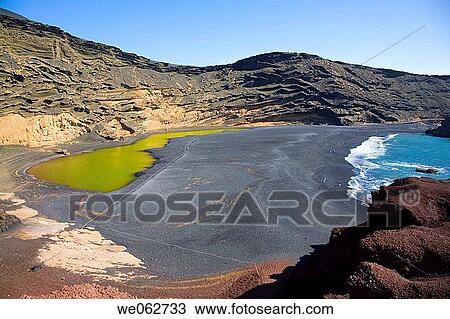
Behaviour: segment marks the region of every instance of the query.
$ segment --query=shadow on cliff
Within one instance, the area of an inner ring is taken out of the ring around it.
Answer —
[[[282,299],[286,299],[296,297],[289,288],[289,279],[295,272],[309,264],[314,255],[319,253],[326,247],[326,243],[321,245],[313,245],[309,246],[314,250],[310,253],[301,257],[296,264],[297,265],[287,267],[280,273],[271,275],[270,278],[275,281],[269,283],[265,283],[257,286],[247,291],[243,294],[237,298],[244,299],[265,299],[269,298]]]

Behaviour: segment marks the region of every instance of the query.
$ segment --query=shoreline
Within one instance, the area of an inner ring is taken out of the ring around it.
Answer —
[[[112,287],[126,294],[125,298],[219,298],[238,298],[262,284],[272,284],[276,281],[272,277],[295,265],[295,260],[282,260],[268,262],[254,266],[242,267],[230,272],[218,275],[187,280],[166,280],[155,283],[137,284],[104,279],[100,282],[88,274],[82,275],[71,272],[58,267],[44,267],[40,269],[30,270],[37,265],[29,258],[46,243],[45,239],[40,239],[29,241],[12,239],[7,241],[1,240],[4,248],[0,253],[0,259],[2,263],[2,272],[0,272],[0,298],[111,298],[107,295],[101,296],[78,296],[74,293],[63,294],[65,289],[79,285],[83,290],[90,285],[97,285],[104,288]],[[280,297],[284,296],[286,287],[283,285],[278,293]],[[9,249],[21,251],[13,254],[4,252]]]
[[[128,186],[131,186],[140,182],[144,182],[144,187],[145,185],[146,177],[153,172],[157,170],[172,157],[173,158],[177,151],[184,148],[185,139],[181,140],[171,140],[165,148],[152,153],[155,157],[159,159],[155,165],[155,166],[146,171],[142,176],[140,176],[133,182]],[[119,238],[108,231],[101,231],[99,227],[98,229],[104,238],[110,238],[117,244],[126,246],[128,251],[135,256],[142,256],[142,252],[138,246],[131,245],[127,245],[123,238]],[[331,132],[335,130],[339,132],[341,130],[343,135],[346,131],[350,131],[358,130],[358,128],[352,127],[353,128],[345,127],[317,127],[301,126],[297,129],[304,130],[307,132],[312,131],[304,136],[308,139],[311,133],[317,134],[321,131]],[[218,271],[208,272],[203,275],[194,273],[185,278],[191,280],[199,280],[202,278],[209,278],[232,272],[240,268],[235,266],[229,267],[228,266]],[[53,205],[54,209],[46,210],[44,205],[37,199],[30,203],[32,208],[44,214],[49,218],[59,220],[61,221],[61,217],[57,213],[58,209]],[[54,198],[55,194],[63,194],[68,191],[63,187],[44,185],[47,192],[49,193],[45,195]],[[35,198],[40,189],[44,186],[41,183],[34,192],[26,189],[28,187],[21,187],[19,191],[20,195],[25,195],[25,198]],[[269,260],[274,260],[283,259],[283,255],[278,256],[274,255],[272,259],[267,256],[262,256],[261,260],[255,259],[255,263],[262,264],[269,262]],[[171,280],[183,280],[182,276],[178,279],[177,279],[178,275],[172,278],[170,276],[165,279],[166,275],[165,272],[157,274],[158,278],[162,278],[161,282],[167,282],[168,278],[170,283]],[[298,248],[290,253],[290,258],[292,262],[309,250],[309,249],[299,254]],[[258,130],[273,132],[279,130],[279,125],[274,127],[266,127]],[[327,232],[318,237],[323,238],[318,241],[313,239],[313,242],[321,243],[328,238]],[[369,130],[364,135],[371,132],[373,127],[368,130],[366,126],[365,128],[359,128],[364,131]],[[74,148],[81,149],[87,144],[73,146]],[[192,263],[189,259],[182,258],[181,263],[185,262]],[[195,227],[190,227],[195,231],[191,234],[199,234]],[[346,168],[347,172],[346,175],[351,174],[351,169]],[[156,265],[152,265],[157,271],[160,266]],[[181,229],[181,233],[185,236],[185,230]],[[166,174],[167,174],[167,170],[161,170]],[[285,126],[288,128],[292,128],[294,126]],[[254,132],[254,130],[248,130],[249,132]],[[197,188],[202,189],[201,185]],[[144,260],[147,265],[149,262]],[[382,127],[378,127],[377,129],[382,129]],[[402,128],[408,130],[411,128]],[[417,128],[412,128],[413,130],[417,130]],[[31,181],[30,183],[35,183],[35,181]],[[301,250],[307,248],[304,246]],[[304,170],[308,170],[305,166]],[[168,231],[173,232],[173,229]],[[357,138],[361,139],[363,136]],[[190,153],[188,157],[192,156]],[[346,163],[340,163],[342,164],[346,165]],[[176,166],[181,164],[177,163]],[[259,135],[260,133],[254,133]],[[227,138],[233,138],[229,136]],[[95,230],[95,225],[93,225],[93,226]],[[289,226],[286,230],[290,228]],[[260,136],[266,135],[264,134]],[[294,238],[292,238],[295,242]],[[193,261],[194,265],[195,261]]]
[[[398,123],[385,123],[381,124],[375,123],[365,123],[361,124],[344,126],[328,125],[313,125],[278,122],[258,122],[253,125],[251,123],[234,126],[209,126],[187,127],[177,127],[151,130],[137,135],[114,140],[107,139],[93,132],[85,134],[68,143],[64,143],[39,147],[32,147],[24,145],[0,145],[0,148],[15,148],[23,150],[25,154],[36,153],[36,158],[26,165],[18,166],[14,169],[14,173],[18,178],[23,177],[35,177],[27,173],[30,168],[44,162],[54,159],[65,157],[65,155],[55,153],[54,149],[67,149],[71,155],[80,154],[102,149],[129,145],[155,134],[160,134],[174,132],[180,132],[188,130],[197,131],[197,130],[234,129],[248,129],[278,127],[286,127],[299,126],[312,127],[359,128],[367,128],[388,127],[401,128],[418,125],[427,125],[432,119],[421,120]],[[7,191],[11,187],[0,185],[0,191]],[[416,127],[412,131],[425,131],[426,127]],[[158,164],[159,158],[155,156],[156,161],[152,167]],[[5,171],[0,169],[0,180]]]

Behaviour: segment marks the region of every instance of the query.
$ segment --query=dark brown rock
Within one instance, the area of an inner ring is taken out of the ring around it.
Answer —
[[[425,133],[436,137],[450,138],[450,115],[447,115],[445,119],[442,122],[439,127],[432,129],[426,131]]]
[[[429,174],[435,174],[439,172],[439,170],[434,168],[418,167],[416,168],[415,169],[416,173],[417,172]]]

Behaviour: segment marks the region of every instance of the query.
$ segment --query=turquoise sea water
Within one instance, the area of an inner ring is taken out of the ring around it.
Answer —
[[[356,148],[352,149],[346,160],[353,165],[355,174],[351,179],[348,186],[350,196],[366,201],[370,196],[370,192],[377,189],[382,185],[388,184],[395,179],[410,176],[426,176],[441,179],[450,179],[450,139],[433,137],[423,134],[401,133],[385,136],[375,136],[371,137]],[[422,167],[426,168],[431,167],[438,169],[438,173],[434,174],[419,173],[414,170],[418,167]]]

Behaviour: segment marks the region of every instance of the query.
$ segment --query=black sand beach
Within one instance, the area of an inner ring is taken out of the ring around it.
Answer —
[[[311,197],[321,191],[328,190],[345,192],[348,181],[352,175],[352,167],[344,159],[351,149],[371,136],[389,134],[402,131],[421,131],[425,129],[423,125],[374,125],[358,127],[314,126],[291,126],[269,127],[227,132],[199,137],[190,137],[173,140],[164,148],[151,152],[159,159],[158,163],[116,194],[132,194],[157,193],[165,197],[172,192],[224,191],[227,195],[226,203],[232,204],[238,194],[246,190],[252,193],[263,211],[267,209],[267,197],[273,190],[299,190]],[[145,223],[137,221],[131,207],[127,207],[127,222],[120,221],[119,215],[106,222],[92,221],[77,215],[76,227],[80,227],[89,222],[88,226],[96,229],[106,238],[126,247],[129,252],[144,262],[149,273],[157,280],[203,277],[218,274],[259,263],[275,260],[295,260],[311,251],[311,246],[326,243],[332,226],[315,225],[304,227],[297,226],[290,220],[284,219],[277,225],[200,225],[196,222],[187,224]],[[71,190],[65,187],[45,183],[23,174],[24,170],[18,169],[19,182],[27,181],[26,185],[16,188],[16,194],[27,200],[27,205],[52,219],[63,221],[69,221],[69,195],[90,193]],[[365,216],[365,208],[351,200],[344,202],[336,202],[328,207],[330,214],[351,214],[356,209],[360,216]],[[31,157],[34,161],[41,160],[49,153],[34,153]],[[67,146],[73,151],[96,143]],[[117,203],[116,210],[121,207]]]

